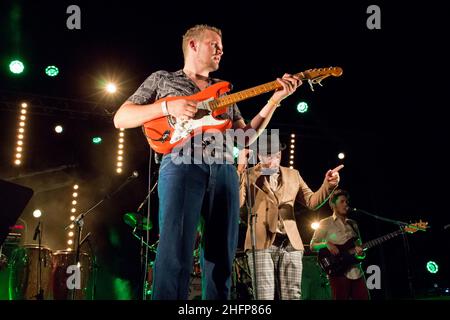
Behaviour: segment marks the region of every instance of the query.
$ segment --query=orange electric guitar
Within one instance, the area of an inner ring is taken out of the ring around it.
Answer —
[[[180,99],[194,100],[198,102],[197,107],[198,110],[194,118],[189,120],[179,120],[172,116],[166,116],[146,122],[143,126],[144,133],[152,149],[158,153],[165,154],[170,153],[173,148],[179,144],[184,142],[192,135],[211,129],[219,130],[222,132],[232,127],[231,119],[216,119],[217,116],[226,112],[228,106],[240,101],[257,96],[261,94],[281,88],[281,84],[277,81],[274,81],[235,93],[223,96],[226,93],[232,88],[229,82],[219,82],[194,95],[180,97],[174,96],[161,99],[155,102],[170,101]],[[321,81],[329,76],[340,77],[343,71],[338,67],[324,68],[310,69],[296,74],[302,81],[307,80],[313,91],[313,84],[317,84],[321,85]]]

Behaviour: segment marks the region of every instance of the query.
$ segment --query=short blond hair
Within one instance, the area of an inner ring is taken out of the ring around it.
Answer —
[[[222,36],[222,31],[218,28],[204,24],[200,24],[202,25],[196,25],[187,30],[185,34],[183,35],[182,46],[183,53],[184,57],[186,57],[189,41],[193,40],[191,39],[201,40],[203,35],[204,31],[208,30],[217,33],[221,38]]]

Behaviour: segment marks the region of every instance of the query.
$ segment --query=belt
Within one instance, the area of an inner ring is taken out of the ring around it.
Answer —
[[[287,234],[276,233],[275,239],[272,245],[276,246],[277,247],[285,247],[290,243]]]

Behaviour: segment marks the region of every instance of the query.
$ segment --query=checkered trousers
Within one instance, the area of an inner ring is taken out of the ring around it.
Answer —
[[[289,244],[285,247],[280,247],[272,246],[267,249],[259,250],[255,250],[256,258],[256,273],[258,296],[258,300],[274,300],[275,298],[283,300],[301,300],[301,294],[302,265],[303,251],[296,250]],[[248,250],[247,253],[249,266],[253,281],[253,288],[255,288],[252,250]]]

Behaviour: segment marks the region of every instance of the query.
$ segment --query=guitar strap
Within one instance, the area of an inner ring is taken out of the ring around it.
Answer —
[[[351,227],[355,233],[359,240],[361,238],[359,233],[354,224],[352,220],[348,220],[348,222]]]

